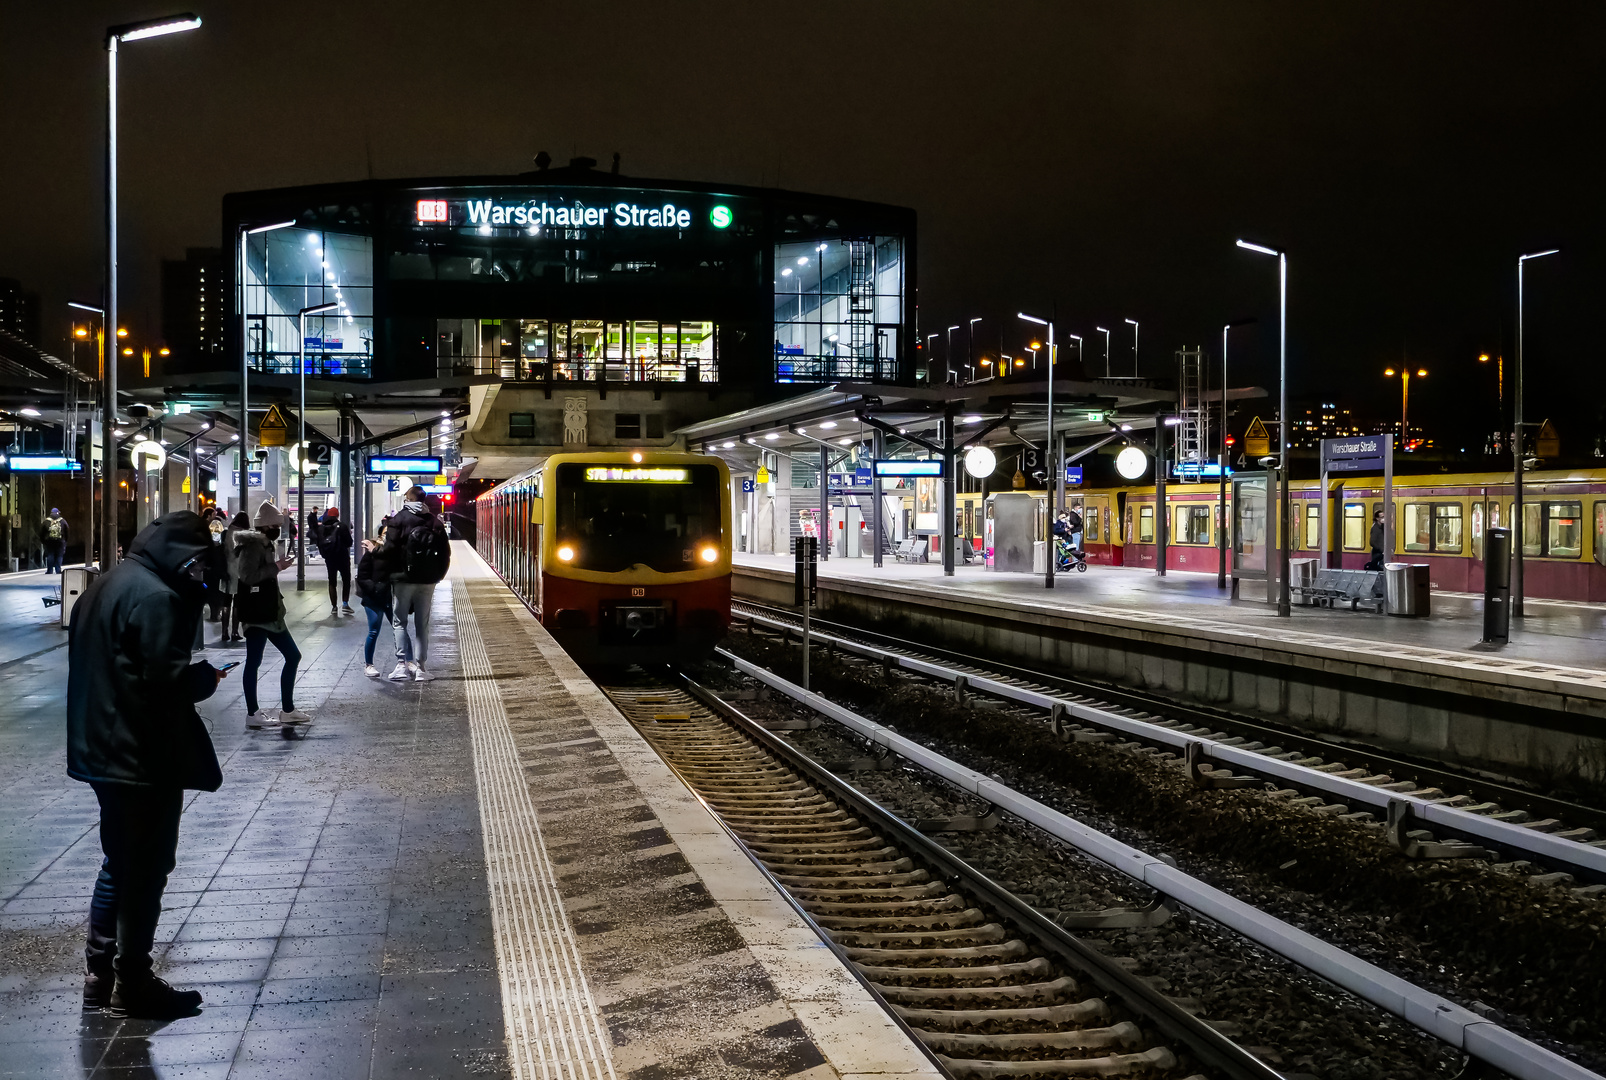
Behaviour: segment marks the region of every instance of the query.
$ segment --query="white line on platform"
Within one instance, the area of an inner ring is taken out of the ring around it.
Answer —
[[[520,765],[507,716],[463,579],[453,579],[453,600],[470,723],[511,1073],[518,1080],[614,1080],[611,1045],[583,972],[579,950],[560,895]]]

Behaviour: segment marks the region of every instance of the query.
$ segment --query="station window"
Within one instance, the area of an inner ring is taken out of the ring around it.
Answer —
[[[638,413],[615,413],[615,438],[635,440],[642,438],[642,415]]]
[[[508,418],[508,437],[513,438],[534,438],[535,432],[534,413],[509,413]]]
[[[1176,542],[1184,544],[1208,545],[1210,541],[1210,504],[1185,504],[1177,507],[1177,519]]]
[[[1151,544],[1155,542],[1154,529],[1154,505],[1144,505],[1139,508],[1138,523],[1138,544]]]
[[[774,328],[775,382],[780,383],[813,383],[852,379],[881,380],[895,378],[901,349],[899,334],[903,319],[904,265],[902,238],[890,236],[794,241],[774,248]]]
[[[1343,504],[1343,518],[1342,545],[1345,550],[1359,551],[1367,549],[1368,527],[1365,503],[1347,503]]]

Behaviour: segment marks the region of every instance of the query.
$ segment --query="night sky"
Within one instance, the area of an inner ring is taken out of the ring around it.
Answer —
[[[1246,381],[1275,385],[1275,261],[1235,249],[1235,237],[1250,236],[1290,250],[1290,365],[1295,396],[1318,395],[1386,416],[1398,411],[1399,387],[1380,372],[1403,357],[1432,373],[1412,386],[1413,411],[1448,445],[1493,425],[1494,379],[1476,355],[1514,351],[1515,259],[1523,250],[1564,249],[1529,269],[1529,414],[1557,417],[1570,451],[1588,452],[1606,400],[1597,312],[1606,282],[1602,155],[1606,5],[1464,3],[816,3],[805,5],[718,3],[221,3],[193,0],[200,32],[128,45],[121,55],[124,323],[158,328],[157,260],[219,241],[220,197],[225,191],[362,178],[526,171],[536,151],[621,160],[626,175],[773,185],[909,205],[920,213],[921,332],[1026,308],[1056,309],[1064,332],[1085,335],[1090,369],[1103,371],[1101,325],[1115,329],[1115,372],[1131,371],[1130,317],[1140,320],[1144,374],[1170,374],[1176,347],[1199,342],[1217,354],[1222,322],[1252,314],[1261,322],[1233,345]],[[94,299],[101,285],[105,25],[169,12],[159,3],[12,3],[0,36],[1,271],[44,293],[47,347],[64,349],[67,298]],[[996,348],[999,323],[978,324],[979,344]]]

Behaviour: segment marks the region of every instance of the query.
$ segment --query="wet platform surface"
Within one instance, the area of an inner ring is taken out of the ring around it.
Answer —
[[[165,1024],[81,1012],[81,954],[88,899],[100,858],[93,792],[64,776],[65,636],[38,598],[53,582],[0,578],[0,585],[0,854],[0,1077],[639,1077],[906,1077],[937,1075],[595,688],[464,545],[456,545],[453,574],[435,590],[429,683],[370,680],[362,674],[363,615],[330,617],[321,567],[309,566],[307,592],[295,594],[292,569],[282,579],[303,659],[296,704],[316,716],[307,739],[290,742],[271,732],[246,733],[238,669],[203,706],[225,771],[222,790],[189,795],[158,937],[158,972],[206,996],[201,1015]],[[276,705],[278,660],[270,647],[259,685],[264,706]],[[243,644],[209,647],[213,663],[243,658]],[[375,664],[389,671],[391,632],[382,628]]]

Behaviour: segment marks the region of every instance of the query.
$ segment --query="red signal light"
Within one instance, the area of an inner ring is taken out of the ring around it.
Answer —
[[[1236,442],[1235,436],[1229,433],[1226,438],[1226,445],[1229,447],[1235,446]]]

